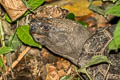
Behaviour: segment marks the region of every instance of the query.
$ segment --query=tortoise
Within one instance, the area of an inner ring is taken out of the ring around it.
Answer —
[[[40,43],[41,44],[47,48],[54,53],[65,58],[69,60],[76,65],[80,67],[82,67],[86,65],[91,58],[92,57],[95,55],[105,55],[103,54],[107,52],[107,46],[110,42],[112,40],[113,34],[114,31],[116,26],[114,26],[103,28],[98,29],[94,34],[91,33],[85,28],[80,24],[74,21],[63,18],[39,18],[41,17],[33,19],[30,23],[31,28],[30,29],[31,34],[36,42]],[[109,69],[115,71],[115,66],[117,66],[118,70],[120,67],[120,66],[119,62],[118,62],[120,58],[118,58],[118,60],[117,62],[115,57],[112,57],[117,55],[107,55],[116,65],[115,65],[112,67]],[[114,79],[107,79],[110,80],[119,80],[120,78],[120,71],[117,71],[116,69],[117,72],[114,72],[114,73],[111,71],[110,75],[114,75]],[[103,79],[97,79],[97,78],[94,80],[105,80]],[[117,57],[119,57],[120,57],[119,53]]]
[[[53,53],[63,57],[69,60],[76,65],[80,67],[81,67],[85,66],[94,55],[103,55],[107,53],[108,51],[108,47],[107,47],[110,42],[113,38],[113,33],[115,29],[116,26],[115,25],[108,27],[97,29],[95,33],[92,33],[90,32],[80,24],[74,21],[63,18],[42,18],[38,17],[33,19],[32,19],[30,23],[30,32],[32,36],[37,43],[41,44],[48,49],[53,52]],[[119,64],[120,58],[120,54],[113,54],[107,54],[108,58],[116,65],[114,65],[111,67],[110,68],[109,72],[108,72],[110,76],[107,80],[120,80],[120,62]],[[94,80],[104,80],[104,75],[100,73],[99,77],[97,72],[95,75],[96,76]],[[106,67],[106,63],[105,65],[104,67]],[[101,75],[103,76],[101,77],[100,75]],[[112,72],[115,71],[117,72]],[[117,57],[117,59],[115,58]],[[105,69],[107,68],[103,68]],[[86,78],[85,80],[87,80]]]

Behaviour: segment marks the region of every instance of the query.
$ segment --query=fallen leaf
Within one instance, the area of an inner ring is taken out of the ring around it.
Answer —
[[[47,74],[46,80],[59,80],[59,75],[58,74],[55,66],[48,64],[47,63],[46,67],[48,75]]]
[[[58,71],[59,78],[60,77],[62,77],[66,75],[65,71],[62,69]]]

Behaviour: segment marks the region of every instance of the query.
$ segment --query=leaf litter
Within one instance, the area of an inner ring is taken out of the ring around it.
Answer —
[[[59,80],[61,77],[61,80],[65,80],[71,76],[68,76],[75,73],[74,67],[76,67],[68,61],[62,58],[52,54],[50,54],[50,52],[45,49],[44,48],[40,50],[35,48],[31,48],[23,44],[21,45],[23,46],[18,45],[18,46],[14,52],[9,51],[10,55],[12,55],[8,57],[12,57],[12,64],[7,67],[9,67],[7,71],[6,69],[6,74],[10,73],[8,79],[10,80],[14,79],[15,80],[23,80],[21,79],[28,80]],[[76,16],[80,16],[80,17],[77,17],[77,20],[82,19],[80,18],[85,18],[84,20],[88,18],[88,17],[85,16],[94,17],[96,17],[96,16],[97,15],[97,18],[95,19],[100,20],[102,20],[97,22],[99,24],[94,24],[99,27],[104,26],[110,25],[106,23],[108,22],[106,21],[105,23],[106,18],[105,20],[103,16],[101,19],[101,15],[98,15],[91,12],[85,10],[86,14],[83,14],[84,13],[84,9],[82,13],[76,11],[81,11],[76,9],[78,8],[75,8],[75,10],[73,10],[73,14],[75,12],[77,13],[74,15],[79,14]],[[15,25],[15,23],[11,24],[10,23],[10,27],[8,29],[10,29],[10,31],[6,33],[9,35],[7,38],[8,40],[10,36],[11,37],[12,37],[13,34],[11,34],[13,31],[11,30],[11,26],[13,25]],[[71,5],[67,5],[67,4],[63,7],[71,10],[68,10],[72,12],[72,7],[73,6],[69,7]],[[22,21],[21,19],[20,22],[16,25],[19,25],[21,23],[25,23],[26,18]],[[73,5],[74,5],[78,7],[76,3],[78,2],[73,3],[72,1]],[[0,61],[1,66],[3,66],[2,61]],[[6,22],[3,24],[7,25],[8,23]],[[56,2],[57,1],[53,0],[53,3]],[[92,26],[90,26],[90,29],[94,27]],[[19,42],[17,43],[12,43],[15,44],[19,44]],[[91,23],[96,23],[95,21]],[[14,29],[14,30],[15,33],[16,29]],[[88,5],[88,3],[85,4]],[[81,17],[80,15],[80,14],[82,15]],[[12,70],[13,74],[11,72]],[[52,4],[52,3],[48,3],[51,4]],[[85,8],[81,8],[83,9]],[[6,29],[8,28],[4,28]],[[73,75],[72,77],[74,77]],[[78,75],[77,76],[78,78]]]

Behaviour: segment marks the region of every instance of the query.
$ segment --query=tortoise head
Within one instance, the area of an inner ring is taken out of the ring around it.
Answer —
[[[59,27],[58,29],[58,26],[52,23],[55,23],[51,21],[55,21],[54,20],[46,18],[35,18],[37,19],[33,19],[30,23],[30,31],[35,41],[43,45],[47,45],[45,44],[51,45],[53,43],[54,45],[57,41],[58,43],[58,39],[60,42],[62,40],[64,42],[63,38],[64,39],[67,37],[63,35],[66,35],[64,33],[64,29],[62,30],[61,28],[61,31]]]

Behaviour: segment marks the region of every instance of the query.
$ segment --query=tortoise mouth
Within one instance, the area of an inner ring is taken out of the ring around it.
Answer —
[[[35,38],[39,38],[37,37],[41,38],[46,37],[46,36],[42,34],[38,34],[34,32],[33,31],[32,36]]]

